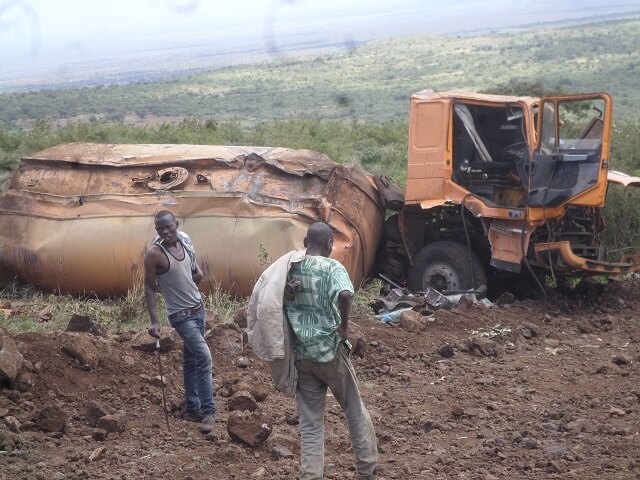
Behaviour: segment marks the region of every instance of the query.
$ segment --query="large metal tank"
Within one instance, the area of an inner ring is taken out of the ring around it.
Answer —
[[[15,277],[51,291],[107,296],[126,293],[137,277],[143,275],[143,258],[154,236],[153,213],[165,209],[174,212],[182,229],[192,237],[205,278],[201,285],[204,292],[210,291],[217,282],[225,289],[241,295],[249,295],[254,281],[266,267],[265,253],[273,260],[289,250],[303,248],[302,242],[309,224],[324,220],[336,230],[333,257],[344,263],[356,287],[372,269],[385,215],[373,180],[360,169],[352,165],[339,165],[318,152],[278,148],[189,145],[112,145],[73,143],[56,146],[22,159],[6,193],[0,197],[0,275],[5,281]]]

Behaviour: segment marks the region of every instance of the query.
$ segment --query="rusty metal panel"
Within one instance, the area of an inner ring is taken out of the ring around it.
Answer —
[[[294,248],[303,248],[302,241],[310,222],[327,221],[335,230],[334,257],[344,263],[356,285],[370,272],[381,235],[384,215],[373,180],[357,167],[337,164],[318,152],[277,148],[188,145],[106,145],[75,143],[56,146],[23,159],[7,191],[0,200],[0,278],[14,276],[49,290],[104,295],[123,294],[132,286],[135,277],[143,272],[143,257],[154,235],[153,213],[165,209],[175,212],[182,229],[192,236],[206,278],[201,287],[207,292],[218,282],[226,289],[242,295],[249,294],[254,281],[265,268],[259,259],[261,243],[273,259]]]

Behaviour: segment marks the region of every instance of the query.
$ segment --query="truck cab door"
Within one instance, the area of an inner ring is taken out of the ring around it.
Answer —
[[[541,98],[537,117],[537,136],[536,147],[532,160],[524,173],[529,195],[529,207],[538,208],[558,208],[570,202],[572,205],[603,206],[606,193],[607,177],[610,143],[611,119],[611,98],[606,94],[586,94],[581,95],[550,97]]]

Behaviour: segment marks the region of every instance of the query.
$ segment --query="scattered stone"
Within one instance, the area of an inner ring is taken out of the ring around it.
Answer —
[[[127,422],[127,418],[125,414],[121,413],[110,415],[101,417],[98,421],[96,425],[97,428],[105,430],[111,433],[117,433],[122,432],[125,430]]]
[[[98,447],[89,455],[88,460],[90,463],[99,460],[104,454],[106,450],[106,447]]]
[[[9,412],[8,409],[4,408],[0,408],[0,418],[4,418],[4,417],[8,416]]]
[[[42,430],[46,432],[62,432],[65,428],[67,420],[67,414],[57,405],[51,404],[42,408],[35,420],[36,425]]]
[[[252,478],[256,478],[263,477],[266,473],[266,469],[263,467],[259,467],[259,468],[255,470],[252,474]]]
[[[503,293],[496,299],[495,304],[499,306],[508,305],[513,304],[515,301],[515,295],[508,291],[506,291]]]
[[[134,366],[136,362],[135,361],[132,357],[128,356],[124,355],[126,356],[123,356],[123,360],[126,365],[132,367],[130,366]]]
[[[586,334],[590,334],[594,332],[594,327],[588,323],[586,322],[581,322],[576,325],[576,326],[579,332],[582,333]]]
[[[400,313],[399,326],[400,328],[406,331],[413,332],[419,332],[427,328],[427,322],[425,318],[419,312],[412,310],[408,310]]]
[[[258,407],[256,401],[249,391],[238,391],[229,398],[228,404],[228,409],[231,411],[242,411],[246,410],[251,411],[255,411]]]
[[[464,416],[465,415],[465,411],[461,408],[459,407],[455,407],[452,411],[451,413],[452,417],[456,418],[460,418]]]
[[[496,357],[499,356],[498,346],[495,341],[479,336],[472,336],[462,342],[460,350],[465,351],[473,355],[480,356],[492,356]]]
[[[106,329],[99,324],[94,320],[87,316],[73,314],[66,329],[67,332],[77,332],[88,333],[95,336],[102,337],[107,337],[108,335]]]
[[[632,359],[628,356],[623,354],[618,354],[612,357],[612,362],[617,365],[619,366],[628,365],[632,363]]]
[[[151,386],[159,388],[166,387],[169,385],[168,379],[167,379],[166,375],[163,377],[159,376],[151,376],[142,374],[140,377],[141,379]]]
[[[369,342],[370,345],[374,347],[378,347],[380,345],[379,341],[375,340],[373,340]]]
[[[625,410],[615,407],[611,407],[608,412],[609,415],[613,417],[619,416],[620,417],[625,416],[626,414]]]
[[[26,370],[22,370],[22,371],[18,373],[14,382],[13,387],[22,392],[25,392],[31,389],[35,384],[35,376],[30,372]]]
[[[15,417],[11,416],[8,416],[4,418],[4,422],[11,432],[18,433],[20,432],[21,425],[20,423]]]
[[[74,333],[65,333],[59,337],[62,343],[63,343],[62,352],[74,359],[84,368],[90,369],[98,365],[99,357],[97,349],[91,340],[86,334]]]
[[[428,420],[424,422],[422,426],[423,430],[427,433],[431,432],[433,430],[445,431],[446,430],[444,426],[438,422],[432,420]]]
[[[438,345],[437,350],[438,354],[445,358],[451,358],[454,354],[454,349],[452,345],[448,343],[445,343]]]
[[[271,457],[273,460],[290,459],[294,459],[294,454],[286,447],[282,445],[278,444],[271,449]]]
[[[61,472],[56,472],[52,475],[51,479],[54,480],[65,480],[66,476]]]
[[[18,350],[14,341],[4,330],[0,330],[0,386],[7,386],[13,383],[23,364],[24,359],[22,355]]]
[[[108,405],[103,403],[99,401],[94,401],[89,402],[86,406],[86,418],[89,425],[93,427],[97,425],[99,419],[105,416],[112,415],[116,411]]]
[[[609,370],[607,366],[606,365],[602,365],[598,367],[595,372],[597,374],[607,374]]]
[[[480,377],[475,379],[475,383],[479,385],[491,385],[495,382],[495,378],[491,376],[486,376],[484,377]]]
[[[265,400],[270,393],[270,388],[268,385],[261,383],[249,383],[243,381],[233,384],[230,388],[229,396],[241,391],[246,391],[250,392],[253,397],[257,402],[261,402]]]
[[[105,429],[97,428],[93,430],[92,434],[92,438],[97,441],[103,441],[107,439],[108,433]]]
[[[247,328],[247,307],[245,306],[240,309],[234,314],[233,321],[241,328]]]
[[[249,367],[250,363],[249,359],[246,357],[241,357],[243,356],[236,358],[236,366],[238,366],[240,368],[245,368]]]
[[[236,323],[232,322],[230,323],[222,323],[215,326],[213,330],[214,341],[225,355],[230,358],[236,359],[243,356],[244,351],[244,347],[242,331]]]
[[[256,447],[262,444],[269,436],[272,430],[271,426],[266,423],[258,412],[244,412],[236,411],[229,414],[227,422],[227,430],[232,440],[238,442],[242,443],[251,447]]]
[[[156,352],[156,339],[150,336],[148,332],[145,330],[137,333],[134,336],[131,340],[131,348],[137,350],[147,352]],[[174,349],[178,336],[179,336],[175,330],[169,327],[163,326],[160,332],[160,352],[164,353]]]
[[[8,452],[12,451],[14,446],[18,443],[19,436],[15,434],[5,430],[0,430],[0,449]]]
[[[537,440],[533,438],[529,437],[525,437],[524,439],[523,437],[520,443],[524,448],[533,449],[537,449],[539,445]]]
[[[558,460],[562,458],[566,454],[568,450],[565,444],[553,444],[545,448],[545,455],[553,459]]]

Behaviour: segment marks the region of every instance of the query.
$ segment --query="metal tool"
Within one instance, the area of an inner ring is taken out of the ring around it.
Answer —
[[[160,356],[160,340],[156,338],[156,350],[158,362],[161,381],[162,397],[163,403],[163,407],[167,428],[169,430],[170,430],[167,407],[166,403],[165,388],[163,371]]]

